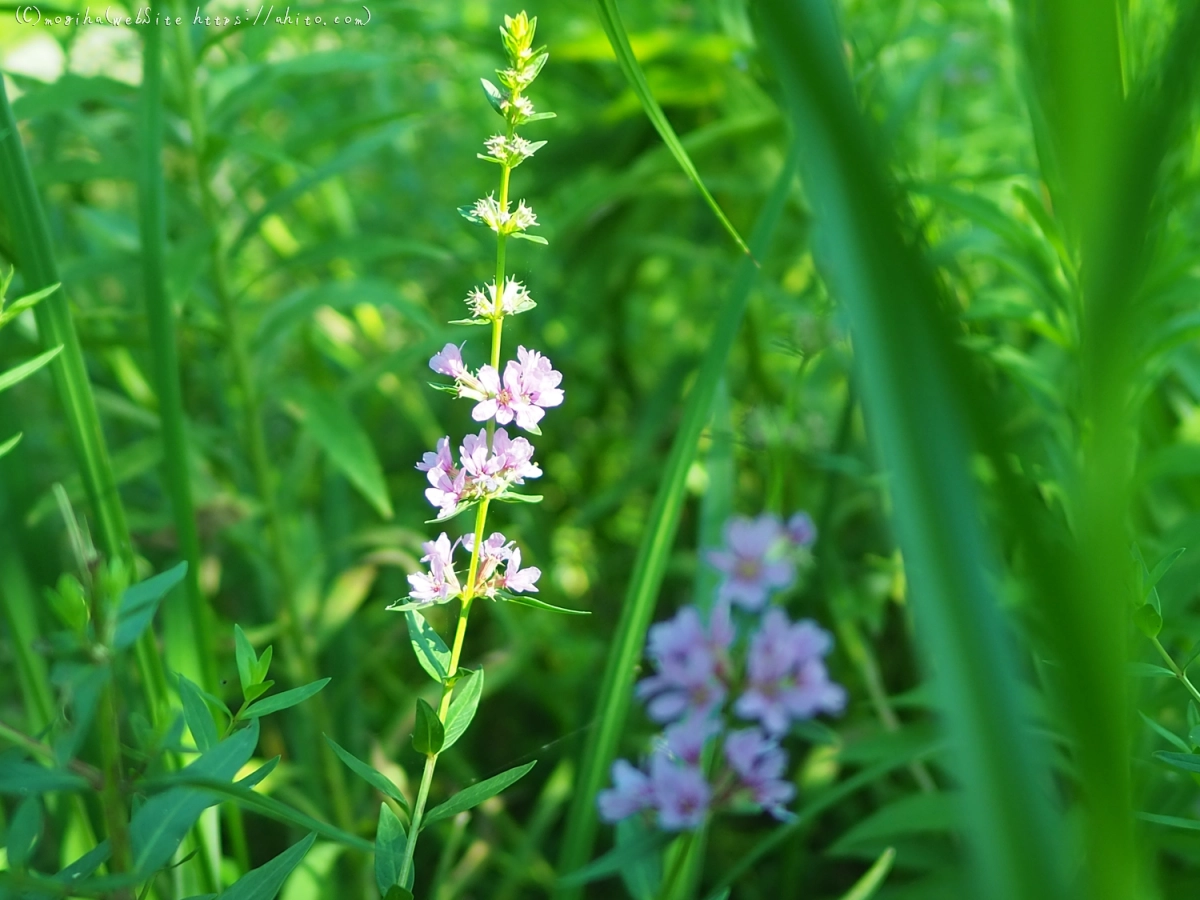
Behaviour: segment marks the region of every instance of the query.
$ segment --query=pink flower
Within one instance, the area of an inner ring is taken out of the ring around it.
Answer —
[[[563,393],[557,386],[563,376],[553,369],[548,359],[537,352],[518,347],[518,361],[510,360],[504,368],[503,379],[495,367],[484,365],[478,373],[478,380],[484,396],[472,411],[472,416],[477,422],[494,418],[498,425],[506,425],[513,422],[523,430],[536,431],[538,422],[544,417],[544,408],[560,405],[563,401]]]
[[[726,527],[726,548],[710,551],[708,555],[709,562],[725,575],[719,590],[719,597],[753,611],[761,609],[772,591],[788,586],[794,578],[794,566],[788,559],[775,557],[775,552],[783,537],[782,527],[774,516],[764,515],[754,520],[737,516]]]
[[[409,596],[423,605],[445,602],[460,594],[461,589],[454,570],[452,557],[454,546],[443,532],[435,541],[425,542],[422,546],[426,553],[420,561],[429,563],[429,571],[415,573],[407,576],[412,589]]]
[[[787,755],[777,742],[754,728],[731,732],[725,740],[724,749],[727,762],[738,778],[741,787],[747,790],[756,804],[780,820],[787,816],[784,805],[795,796],[795,785],[783,778],[787,762]]]
[[[784,733],[792,721],[810,718],[820,712],[839,713],[846,703],[845,689],[830,680],[822,659],[832,646],[830,635],[810,621],[790,623],[782,610],[773,606],[763,617],[761,625],[751,640],[747,666],[748,687],[735,704],[735,710],[742,718],[758,720],[768,734],[777,735]]]
[[[538,592],[536,582],[540,578],[541,570],[535,567],[520,568],[521,558],[520,548],[513,548],[500,583],[501,588],[517,593]]]
[[[422,461],[416,464],[417,469],[429,473],[440,471],[452,477],[457,473],[453,458],[450,451],[449,439],[447,435],[439,440],[435,451],[423,453]],[[435,483],[435,475],[430,473],[429,478],[431,483]]]
[[[447,343],[440,352],[434,355],[429,362],[430,368],[435,372],[457,378],[467,374],[467,370],[464,364],[461,354],[461,345],[456,346],[452,343]]]
[[[601,818],[610,823],[616,823],[654,805],[654,793],[649,777],[626,760],[617,760],[613,765],[611,770],[614,787],[600,792],[597,796],[597,804]]]

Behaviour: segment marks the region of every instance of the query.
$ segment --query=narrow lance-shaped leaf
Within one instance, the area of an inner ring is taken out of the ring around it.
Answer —
[[[503,791],[525,775],[536,765],[535,761],[522,766],[514,768],[464,789],[447,801],[430,811],[423,820],[421,826],[423,830],[436,821],[452,817],[463,811],[470,809]]]
[[[467,729],[474,717],[482,694],[484,679],[484,672],[481,668],[474,672],[459,669],[458,688],[449,708],[445,725],[445,736],[442,750],[449,749]]]
[[[401,822],[386,804],[381,804],[375,844],[375,863],[374,868],[376,881],[381,897],[388,897],[392,888],[399,885],[401,868],[407,844],[407,837]],[[402,888],[411,890],[415,872],[411,866]]]
[[[315,682],[274,695],[269,696],[254,703],[242,712],[241,719],[253,719],[292,707],[314,696],[319,692],[332,680],[327,677]]]
[[[220,895],[225,900],[274,900],[289,875],[298,866],[314,843],[317,836],[314,832],[267,863],[248,872]]]
[[[418,698],[413,738],[413,747],[419,753],[427,755],[434,755],[440,752],[444,743],[444,726],[431,706],[423,698]]]
[[[338,757],[344,763],[356,774],[381,792],[400,803],[403,808],[408,809],[408,803],[399,788],[388,778],[344,749],[327,735],[323,736]]]
[[[615,0],[596,0],[600,19],[620,65],[651,122],[684,172],[699,191],[717,219],[743,252],[753,258],[753,252],[727,217],[708,190],[662,109],[653,95],[640,65],[635,56]]]

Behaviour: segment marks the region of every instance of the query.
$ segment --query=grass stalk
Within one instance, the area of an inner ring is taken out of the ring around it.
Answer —
[[[604,785],[624,729],[637,668],[683,508],[687,472],[696,454],[700,435],[709,418],[713,400],[759,269],[754,259],[764,257],[795,179],[797,158],[793,152],[784,165],[756,222],[750,243],[750,252],[739,260],[730,291],[717,316],[709,346],[687,400],[641,542],[607,661],[594,715],[595,733],[585,748],[569,814],[558,867],[565,875],[583,866],[590,859],[597,828],[595,798]],[[556,896],[564,900],[581,897],[582,887],[560,887]]]
[[[205,112],[196,80],[196,63],[189,29],[176,29],[177,66],[186,114],[191,130],[195,174],[203,218],[212,234],[209,250],[211,275],[232,364],[234,385],[241,404],[243,439],[251,467],[256,494],[264,512],[269,552],[282,600],[278,609],[289,676],[296,685],[315,680],[315,667],[310,644],[297,605],[298,597],[297,582],[288,550],[282,510],[275,487],[262,418],[262,408],[255,381],[247,340],[231,284],[220,234],[221,211],[213,190]],[[341,828],[350,828],[352,817],[344,775],[341,764],[325,742],[315,740],[320,733],[334,733],[326,695],[318,693],[306,707],[311,718],[305,722],[305,732],[314,739],[301,741],[300,758],[311,760],[314,752],[318,757],[334,819]]]
[[[969,463],[990,405],[938,305],[939,287],[924,257],[907,237],[875,138],[858,107],[832,9],[823,2],[796,5],[774,0],[759,7],[761,36],[776,65],[803,152],[802,176],[820,230],[822,276],[848,311],[868,426],[889,480],[895,529],[908,574],[919,640],[935,668],[931,671],[963,785],[963,821],[975,859],[976,895],[997,900],[1047,900],[1069,896],[1061,826],[1049,801],[1052,788],[1046,751],[1033,733],[1020,697],[1020,678],[989,574],[997,569],[992,538],[984,526]]]
[[[142,153],[138,186],[143,289],[149,330],[151,361],[158,401],[165,473],[180,552],[189,565],[185,579],[186,607],[171,603],[165,604],[162,614],[167,655],[173,668],[212,691],[217,685],[210,610],[199,583],[201,551],[189,473],[189,445],[181,385],[175,314],[165,288],[166,250],[166,207],[162,155],[163,131],[162,83],[163,36],[159,28],[144,29],[143,79],[141,89],[141,123]]]

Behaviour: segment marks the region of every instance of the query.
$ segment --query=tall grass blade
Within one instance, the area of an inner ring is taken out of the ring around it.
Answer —
[[[653,94],[634,53],[615,0],[596,0],[601,22],[619,63],[648,117],[685,173],[702,195],[706,203],[741,250],[753,259],[754,254],[707,189],[697,170]]]
[[[833,12],[823,0],[801,3],[772,0],[760,6],[760,35],[774,60],[790,106],[802,152],[802,176],[821,231],[818,258],[832,293],[848,309],[870,433],[889,476],[895,528],[910,582],[919,637],[930,661],[964,791],[963,821],[974,856],[978,897],[1036,900],[1068,897],[1057,826],[1048,802],[1051,786],[1047,765],[1021,711],[1018,676],[989,574],[995,567],[969,467],[974,435],[970,394],[973,378],[937,305],[938,286],[922,255],[903,235],[892,189],[852,89]]]
[[[80,469],[101,544],[107,554],[133,564],[132,545],[80,345],[64,290],[53,291],[34,307],[39,336],[47,351],[61,345],[63,349],[51,371]],[[0,81],[0,203],[12,227],[14,248],[24,280],[24,291],[28,294],[61,282],[51,245],[50,234],[4,84]]]
[[[714,324],[711,341],[689,395],[646,526],[607,661],[594,718],[596,730],[586,747],[568,816],[567,828],[559,863],[559,872],[573,872],[589,861],[596,832],[595,796],[603,787],[624,728],[637,667],[678,526],[684,498],[687,472],[694,460],[701,431],[710,418],[714,397],[741,321],[758,268],[749,254],[739,262],[731,288]],[[758,256],[765,255],[795,177],[797,157],[790,154],[756,223],[751,243]],[[579,897],[579,889],[566,885],[555,895],[563,899]]]
[[[141,158],[138,186],[143,291],[149,329],[151,361],[158,401],[163,447],[163,463],[180,553],[188,565],[185,584],[187,605],[167,604],[162,615],[167,654],[174,668],[211,691],[217,686],[210,611],[199,582],[201,551],[189,473],[189,443],[182,395],[175,315],[166,291],[166,198],[162,164],[163,124],[162,86],[163,68],[162,32],[154,27],[144,30],[143,79],[141,89]]]
[[[1127,755],[1132,741],[1131,691],[1126,672],[1130,610],[1141,601],[1128,552],[1130,516],[1135,497],[1130,476],[1138,433],[1136,399],[1147,378],[1139,368],[1134,339],[1146,314],[1135,306],[1167,208],[1156,209],[1166,156],[1177,143],[1197,79],[1196,43],[1200,40],[1200,3],[1180,3],[1175,27],[1157,64],[1149,66],[1142,81],[1130,84],[1121,64],[1118,6],[1069,0],[1059,3],[1027,0],[1016,7],[1030,80],[1037,87],[1029,105],[1042,108],[1050,137],[1040,149],[1043,165],[1056,164],[1063,174],[1057,205],[1080,260],[1080,387],[1073,416],[1082,424],[1079,471],[1070,474],[1072,519],[1077,525],[1075,551],[1057,583],[1043,578],[1040,606],[1046,611],[1048,639],[1055,661],[1060,715],[1070,731],[1088,814],[1084,822],[1089,895],[1103,900],[1151,895],[1133,829],[1134,787]]]

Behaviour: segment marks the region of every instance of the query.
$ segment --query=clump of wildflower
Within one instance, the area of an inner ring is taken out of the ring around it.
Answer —
[[[672,619],[655,625],[649,630],[646,653],[657,671],[639,683],[636,690],[650,718],[666,727],[642,769],[623,759],[613,765],[613,786],[596,797],[601,817],[610,823],[641,813],[654,816],[658,828],[669,831],[696,829],[710,812],[766,812],[782,820],[797,788],[786,776],[788,757],[782,743],[792,726],[819,713],[840,713],[846,702],[845,690],[830,679],[823,660],[833,646],[831,636],[810,620],[792,622],[779,606],[766,606],[771,593],[791,583],[795,566],[785,553],[810,546],[816,535],[806,514],[796,514],[785,527],[772,516],[732,520],[726,530],[726,545],[709,555],[711,562],[727,576],[707,622],[695,606],[683,607]],[[737,566],[749,560],[760,566],[753,574]]]
[[[807,513],[799,512],[791,517],[786,526],[775,516],[765,514],[753,519],[735,516],[725,527],[725,547],[708,551],[708,560],[723,576],[719,589],[719,599],[753,610],[762,609],[772,591],[788,588],[795,579],[797,555],[809,548],[816,539],[816,529]]]

